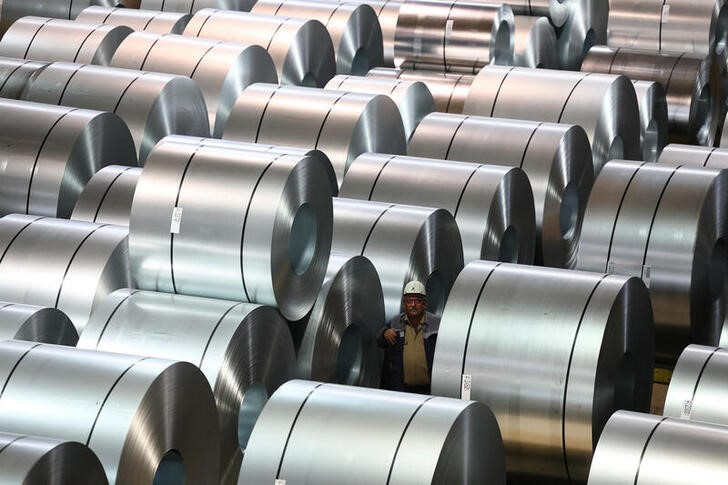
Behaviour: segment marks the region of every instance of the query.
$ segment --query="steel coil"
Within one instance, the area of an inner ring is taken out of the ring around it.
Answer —
[[[122,25],[129,27],[136,31],[143,31],[161,34],[181,34],[191,18],[190,14],[167,12],[162,12],[154,10],[140,10],[124,8],[92,6],[83,10],[76,19],[78,22],[99,24]]]
[[[576,0],[570,2],[570,15],[565,24],[559,31],[557,38],[558,53],[562,69],[578,71],[584,57],[592,46],[607,43],[607,29],[609,10],[609,2],[605,0]]]
[[[519,16],[546,17],[554,27],[562,27],[571,15],[571,9],[576,2],[575,0],[517,0],[506,2],[511,8],[514,13]]]
[[[597,72],[626,76],[634,80],[645,80],[660,83],[665,92],[668,107],[669,137],[671,142],[696,144],[712,146],[717,138],[721,112],[725,99],[723,82],[725,71],[725,65],[717,56],[702,57],[683,54],[669,54],[638,50],[599,46],[591,49],[582,66],[582,71]]]
[[[336,57],[336,73],[342,74],[364,75],[369,69],[383,64],[382,32],[376,13],[370,6],[365,4],[335,3],[299,0],[258,0],[252,9],[252,13],[317,20],[326,26],[332,40]]]
[[[611,414],[618,409],[648,411],[650,403],[653,368],[653,329],[649,293],[638,278],[480,261],[468,264],[455,282],[443,314],[433,365],[432,394],[478,400],[488,405],[495,415],[503,435],[509,478],[550,480],[568,483],[583,483],[587,476],[594,446],[602,428]]]
[[[115,51],[124,39],[134,31],[130,27],[98,24],[88,24],[67,20],[38,17],[25,17],[12,24],[0,41],[0,52],[2,56],[53,62],[58,61],[108,65]]]
[[[62,107],[5,99],[0,99],[0,207],[0,216],[15,213],[19,213],[68,218],[84,185],[97,170],[110,163],[136,165],[136,156],[133,139],[127,127],[119,117],[111,113]]]
[[[325,26],[320,21],[208,9],[204,9],[195,14],[185,30],[184,35],[248,44],[256,44],[266,48],[276,67],[279,81],[283,84],[322,87],[336,74],[336,63],[333,42]]]
[[[695,165],[719,169],[728,168],[728,150],[716,148],[712,148],[690,145],[670,144],[663,149],[662,153],[657,161],[660,163],[666,163],[676,165],[682,164],[687,165]]]
[[[536,235],[533,195],[528,178],[522,169],[502,166],[455,162],[432,159],[367,153],[360,156],[353,162],[341,188],[340,196],[356,199],[424,206],[428,205],[448,210],[456,220],[461,236],[464,262],[483,259],[531,264],[534,258]]]
[[[256,2],[253,0],[141,0],[140,7],[142,9],[172,12],[196,13],[202,9],[209,8],[214,8],[222,10],[241,11],[249,11]]]
[[[138,152],[139,165],[143,166],[151,150],[158,141],[170,134],[201,136],[209,136],[208,116],[204,98],[196,83],[187,77],[106,67],[58,62],[50,65],[34,77],[23,92],[22,99],[35,102],[112,112],[118,115],[128,125]]]
[[[298,376],[303,379],[314,379],[319,381],[369,387],[380,387],[383,353],[376,344],[376,336],[385,323],[383,294],[377,270],[367,258],[360,256],[351,257],[333,253],[330,258],[324,283],[310,315],[296,325],[306,325],[298,353]]]
[[[728,113],[727,113],[723,121],[723,123],[719,145],[722,148],[728,148]]]
[[[413,156],[520,167],[529,178],[533,191],[536,227],[536,262],[543,265],[569,268],[574,266],[582,219],[593,180],[592,158],[588,140],[584,130],[577,126],[443,114],[436,113],[425,117],[410,141],[408,153]]]
[[[643,278],[650,290],[654,312],[658,360],[671,364],[688,343],[717,344],[726,313],[728,268],[728,218],[721,208],[728,204],[728,171],[698,167],[614,161],[607,164],[594,185],[585,214],[576,267],[585,270],[638,276]]]
[[[111,294],[96,307],[78,344],[80,348],[191,362],[201,369],[212,389],[217,406],[221,441],[220,447],[221,463],[220,475],[226,483],[235,483],[240,468],[242,455],[256,419],[267,399],[281,384],[292,378],[295,370],[295,353],[290,333],[284,320],[274,308],[251,304],[127,289],[122,289]]]
[[[46,2],[23,0],[4,0],[0,5],[0,38],[10,25],[23,17],[30,16],[37,16],[71,20],[75,19],[83,9],[91,5],[97,5],[107,7],[125,6],[131,8],[139,8],[139,0],[55,0],[52,2]]]
[[[635,91],[631,82],[624,76],[498,66],[487,66],[478,74],[473,82],[463,110],[464,114],[581,125],[586,132],[591,143],[594,169],[596,175],[608,160],[617,158],[638,159],[641,155],[639,140],[639,114]]]
[[[638,103],[640,116],[640,144],[642,148],[642,160],[649,162],[656,162],[668,141],[668,108],[665,94],[661,84],[655,82],[638,80],[633,82]]]
[[[247,88],[235,104],[223,135],[224,139],[248,142],[283,145],[320,150],[327,154],[334,168],[340,186],[345,173],[353,159],[365,152],[404,154],[406,150],[406,139],[401,116],[395,103],[388,96],[380,95],[266,84],[256,84]]]
[[[395,36],[400,7],[404,3],[403,0],[315,0],[318,1],[333,1],[338,3],[340,1],[352,4],[364,4],[368,5],[374,9],[377,15],[381,29],[383,42],[383,65],[391,68],[395,66]]]
[[[78,333],[69,318],[61,311],[53,308],[2,302],[0,302],[0,341],[13,339],[52,344],[75,346],[78,341]]]
[[[137,287],[142,289],[258,303],[277,306],[286,318],[293,321],[303,318],[313,306],[324,277],[331,243],[332,219],[330,180],[326,171],[316,157],[249,151],[181,142],[170,138],[161,141],[154,149],[137,185],[130,217],[130,268]]]
[[[557,48],[557,37],[553,27],[546,17],[531,17],[516,15],[514,23],[514,52],[512,64],[518,66],[535,68],[558,69],[560,65]]]
[[[282,386],[271,399],[261,415],[251,438],[241,472],[241,483],[272,483],[276,481],[314,485],[329,485],[345,483],[355,485],[388,484],[449,484],[456,483],[505,485],[504,455],[497,423],[486,406],[476,402],[304,381],[292,381]]]
[[[428,299],[428,310],[440,315],[452,285],[463,266],[462,243],[456,221],[448,210],[341,198],[335,198],[334,203],[334,219],[332,252],[350,256],[361,255],[370,259],[379,274],[384,298],[385,318],[389,320],[401,313],[402,290],[407,281],[416,280],[425,283]]]
[[[52,438],[77,441],[87,446],[98,456],[110,483],[216,483],[218,478],[219,448],[219,433],[214,399],[203,373],[192,364],[151,358],[16,341],[0,342],[0,380],[4,392],[0,396],[0,429],[13,433],[45,436]]]
[[[18,99],[29,80],[38,72],[46,67],[49,63],[28,60],[0,57],[0,98]]]
[[[138,180],[142,172],[141,168],[128,167],[116,165],[110,165],[99,170],[89,181],[79,196],[70,218],[74,220],[128,226],[131,207]]]
[[[459,72],[476,73],[484,66],[489,64],[510,64],[513,58],[514,38],[514,18],[511,9],[506,5],[444,0],[405,1],[400,7],[395,34],[395,66],[413,69],[430,69],[446,72],[454,71]]]
[[[5,433],[0,433],[0,482],[8,484],[39,485],[45,485],[53,483],[64,484],[107,485],[108,483],[103,467],[94,453],[86,446],[77,442],[27,436]]]
[[[263,48],[257,45],[248,45],[188,37],[171,34],[135,33],[126,38],[112,58],[110,65],[115,67],[172,74],[190,77],[200,88],[205,99],[212,136],[219,138],[226,124],[233,105],[242,92],[248,85],[258,82],[277,83],[276,69],[270,56]]]
[[[728,467],[724,459],[728,449],[728,428],[704,423],[690,422],[682,420],[626,411],[618,411],[610,419],[605,427],[596,450],[587,485],[609,485],[664,484],[679,485],[724,483],[728,474]]]

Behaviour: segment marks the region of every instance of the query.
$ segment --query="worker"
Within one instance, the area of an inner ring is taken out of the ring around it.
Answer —
[[[420,281],[409,281],[403,291],[403,304],[405,312],[390,320],[378,334],[377,341],[379,346],[385,348],[385,363],[383,375],[383,387],[391,390],[425,394],[429,394],[433,360],[440,318],[434,314],[426,311],[427,303],[425,286]]]

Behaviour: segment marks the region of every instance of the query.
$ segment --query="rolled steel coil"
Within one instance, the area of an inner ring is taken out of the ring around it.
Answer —
[[[366,153],[360,156],[352,163],[340,191],[340,196],[355,199],[424,206],[429,205],[447,210],[455,217],[461,236],[464,262],[483,259],[531,264],[534,258],[536,235],[533,195],[527,175],[520,168],[448,161],[434,159]]]
[[[649,410],[653,372],[653,328],[649,294],[639,278],[480,261],[468,264],[455,282],[443,314],[434,359],[432,378],[432,395],[478,400],[489,406],[498,420],[505,446],[509,478],[549,480],[581,484],[586,480],[594,446],[607,419],[617,409],[645,411]]]
[[[10,215],[0,218],[0,300],[33,305],[56,308],[67,314],[80,334],[85,326],[94,305],[108,294],[119,288],[131,286],[128,265],[127,229],[122,227],[23,215]]]
[[[336,74],[336,64],[334,46],[326,27],[320,21],[209,9],[204,9],[195,14],[185,30],[184,35],[248,44],[256,44],[265,48],[273,60],[276,67],[279,81],[283,84],[322,87]]]
[[[518,0],[506,2],[517,16],[524,17],[546,17],[554,27],[562,27],[571,15],[571,9],[576,2],[575,0]]]
[[[725,317],[728,298],[728,218],[721,208],[728,204],[728,171],[691,166],[613,161],[608,164],[595,182],[585,214],[576,268],[585,270],[639,276],[649,287],[654,311],[658,360],[669,364],[674,362],[684,347],[691,342],[716,346]]]
[[[332,40],[336,57],[336,73],[343,74],[364,75],[369,69],[383,65],[382,31],[376,13],[369,5],[363,4],[337,3],[297,0],[258,0],[252,9],[252,13],[317,20],[326,26]]]
[[[446,73],[434,71],[393,69],[389,68],[374,68],[367,73],[367,77],[385,79],[398,79],[413,82],[422,82],[430,91],[435,104],[435,110],[439,112],[459,114],[461,113],[473,79],[474,75],[468,74]]]
[[[28,60],[0,57],[0,98],[18,99],[26,85],[33,75],[45,68],[49,64],[46,62],[40,62]]]
[[[668,107],[669,137],[671,142],[712,146],[716,140],[721,110],[725,102],[725,95],[723,83],[726,65],[715,56],[702,57],[683,54],[660,53],[633,49],[613,48],[598,46],[590,50],[582,66],[582,71],[597,72],[626,76],[634,80],[645,80],[660,83],[665,92]]]
[[[420,121],[428,114],[435,111],[435,103],[431,93],[424,83],[417,81],[409,81],[397,79],[380,79],[364,77],[337,75],[326,85],[325,89],[364,93],[387,95],[398,107],[402,119],[406,140],[410,139]]]
[[[340,185],[351,162],[361,153],[372,152],[402,154],[406,153],[406,140],[402,119],[396,104],[387,96],[381,95],[266,84],[256,84],[247,88],[236,102],[223,135],[224,139],[248,142],[292,146],[323,151],[327,154],[334,168]]]
[[[463,72],[475,74],[484,66],[489,64],[510,64],[513,58],[514,38],[514,18],[511,9],[506,5],[444,0],[417,0],[403,3],[400,7],[395,36],[395,66],[411,69],[431,69],[444,72]]]
[[[341,0],[346,3],[361,4],[366,4],[374,9],[379,21],[382,33],[383,43],[383,65],[392,68],[395,66],[395,41],[396,29],[400,8],[404,0]],[[316,0],[319,1],[334,1],[338,2],[339,0]]]
[[[89,181],[79,196],[70,218],[74,220],[128,226],[132,203],[137,184],[142,172],[141,168],[128,167],[116,165],[110,165],[99,170]]]
[[[704,56],[713,51],[721,51],[725,47],[728,36],[728,8],[723,0],[610,0],[608,31],[608,46],[694,54]]]
[[[724,458],[728,450],[728,428],[714,425],[626,411],[618,411],[610,418],[599,440],[589,476],[588,485],[672,484],[677,485],[724,483],[728,474],[728,467]]]
[[[401,313],[402,290],[408,281],[417,280],[425,283],[428,302],[428,310],[440,315],[452,285],[463,266],[462,243],[456,221],[448,211],[442,209],[339,198],[335,198],[332,252],[350,256],[361,255],[370,259],[379,274],[384,296],[385,319],[389,320]]]
[[[623,76],[498,66],[486,66],[476,77],[472,84],[463,110],[465,114],[503,118],[518,119],[580,125],[586,132],[591,142],[594,170],[597,175],[604,164],[609,160],[617,158],[638,159],[641,155],[639,140],[639,112],[634,88],[629,79]]]
[[[141,10],[126,8],[92,6],[83,10],[76,19],[78,22],[114,25],[123,25],[131,28],[136,31],[143,31],[161,34],[182,34],[187,24],[191,18],[190,14],[167,12],[162,12],[154,10]]]
[[[640,144],[642,148],[642,160],[649,162],[656,162],[668,141],[668,108],[665,94],[661,84],[655,82],[638,80],[633,82],[638,102],[640,117]]]
[[[584,210],[593,181],[592,157],[586,133],[578,126],[435,113],[424,118],[410,142],[408,152],[412,156],[519,167],[526,173],[532,186],[535,209],[536,233],[536,262],[543,265],[569,268],[574,266]]]
[[[0,433],[0,481],[7,484],[40,485],[46,485],[52,483],[96,485],[107,485],[108,483],[104,470],[96,455],[86,446],[78,442],[5,433]]]
[[[719,143],[720,148],[728,148],[728,113],[727,113],[723,121],[723,126],[721,131],[721,135]]]
[[[214,8],[222,10],[241,11],[249,12],[255,3],[255,0],[141,0],[140,7],[142,9],[172,12],[181,12],[194,14],[202,9],[209,8]]]
[[[38,17],[24,17],[11,25],[0,41],[0,52],[2,56],[53,62],[59,61],[107,65],[118,47],[124,39],[134,31],[130,27],[98,24],[88,24],[67,20]]]
[[[61,311],[53,308],[2,302],[0,302],[0,340],[18,340],[71,346],[75,346],[78,341],[78,334],[70,319]]]
[[[293,321],[303,318],[313,306],[324,277],[331,244],[332,218],[330,180],[319,160],[311,156],[247,151],[178,141],[171,138],[163,140],[155,147],[137,185],[130,217],[130,268],[137,287],[142,289],[258,303],[277,306],[286,318]]]
[[[362,256],[348,256],[332,253],[322,288],[310,315],[301,324],[306,326],[298,353],[298,376],[303,379],[314,379],[319,381],[369,387],[379,387],[381,378],[383,351],[377,347],[376,336],[385,323],[383,293],[377,270],[369,260]]]
[[[0,98],[0,216],[16,213],[68,218],[85,184],[97,170],[110,163],[136,165],[136,152],[133,140],[128,128],[120,118],[112,113],[61,107]]]
[[[213,391],[217,406],[221,440],[220,447],[221,462],[220,475],[226,483],[235,483],[240,468],[242,455],[256,419],[267,399],[281,384],[293,377],[295,369],[295,353],[290,333],[284,320],[274,308],[252,304],[128,289],[122,289],[111,294],[96,307],[78,344],[80,348],[190,362],[200,368]]]
[[[717,148],[712,148],[690,145],[670,144],[663,149],[662,153],[657,161],[661,163],[667,163],[675,165],[683,164],[686,165],[695,165],[718,169],[728,168],[728,150]]]
[[[110,483],[216,483],[218,478],[219,450],[219,433],[214,399],[204,375],[193,364],[152,358],[17,341],[0,342],[0,380],[4,392],[0,396],[0,428],[12,433],[38,435],[81,442],[97,454]]]
[[[571,13],[565,24],[560,28],[557,38],[557,45],[561,68],[567,70],[578,71],[586,54],[592,46],[607,44],[607,29],[609,10],[609,2],[605,0],[576,0],[571,2]]]
[[[22,99],[42,103],[111,112],[117,114],[129,126],[138,154],[139,165],[143,166],[151,150],[158,141],[170,134],[201,136],[210,136],[208,114],[204,98],[197,84],[188,77],[115,68],[58,62],[51,64],[32,79],[23,92]]]
[[[168,34],[135,33],[126,38],[112,58],[110,65],[115,67],[172,74],[190,77],[200,88],[205,99],[212,136],[219,138],[226,124],[233,105],[244,89],[251,84],[258,82],[277,83],[278,79],[275,66],[269,54],[259,45],[248,45]]]
[[[425,483],[431,484],[474,483],[505,485],[504,455],[497,423],[486,406],[476,402],[304,381],[292,381],[281,386],[264,410],[252,435],[241,471],[241,483],[283,483],[287,481],[311,485],[348,484],[402,484]]]
[[[557,48],[557,37],[554,28],[546,17],[531,17],[516,15],[514,23],[514,52],[512,64],[518,66],[535,68],[558,69],[560,65]]]

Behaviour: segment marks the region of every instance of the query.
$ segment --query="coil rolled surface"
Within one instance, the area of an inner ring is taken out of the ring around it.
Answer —
[[[576,268],[592,271],[640,276],[649,287],[654,313],[658,361],[673,364],[682,350],[689,342],[716,346],[726,315],[726,302],[728,298],[727,265],[728,218],[722,209],[728,203],[727,182],[728,172],[724,170],[689,166],[613,161],[606,166],[594,185],[585,214]]]
[[[606,44],[607,38],[607,29],[609,9],[609,1],[597,0],[574,0],[569,2],[571,13],[565,24],[559,31],[557,43],[561,68],[567,70],[578,71],[584,57],[592,46]]]
[[[174,12],[195,13],[203,9],[210,8],[214,8],[222,10],[239,11],[248,12],[256,2],[253,0],[141,0],[140,8],[145,9],[161,11]]]
[[[649,162],[656,162],[668,141],[668,108],[665,94],[661,84],[655,82],[638,80],[633,82],[639,106],[640,120],[640,144],[642,148],[642,160]]]
[[[670,144],[663,149],[662,153],[657,161],[660,163],[666,163],[676,165],[682,164],[687,165],[694,165],[717,169],[728,168],[728,150],[717,148],[712,148],[690,145]]]
[[[497,424],[488,407],[476,402],[296,380],[286,383],[275,393],[261,415],[252,435],[240,475],[240,483],[271,483],[288,479],[303,484],[331,485],[345,483],[354,485],[430,483],[435,484],[472,483],[505,484],[504,455]],[[357,456],[356,461],[345,457]]]
[[[392,68],[395,66],[395,41],[396,29],[400,8],[403,2],[402,0],[347,0],[346,3],[357,4],[365,4],[373,8],[378,18],[381,29],[383,42],[383,65]],[[339,3],[339,0],[316,0],[319,1],[330,1]]]
[[[432,393],[436,395],[477,400],[487,404],[496,416],[503,436],[509,477],[515,480],[538,477],[580,483],[586,480],[593,450],[604,424],[615,409],[649,410],[653,365],[653,331],[649,295],[643,283],[637,278],[481,261],[468,264],[455,282],[443,314],[433,366]]]
[[[46,62],[39,62],[28,60],[0,57],[0,98],[18,99],[26,85],[33,75],[45,68],[49,64]]]
[[[79,196],[70,218],[74,220],[128,226],[131,207],[138,180],[142,172],[142,168],[127,167],[115,165],[110,165],[99,170],[89,181]]]
[[[553,27],[547,17],[531,17],[516,15],[514,23],[514,52],[512,64],[518,66],[535,68],[558,69],[560,65],[557,48],[557,38]]]
[[[3,302],[0,302],[0,340],[21,340],[59,345],[76,346],[78,339],[78,333],[70,320],[62,311],[52,308]]]
[[[256,44],[266,48],[276,66],[279,83],[312,87],[323,87],[336,73],[336,61],[333,42],[325,26],[320,21],[209,9],[204,9],[195,14],[185,30],[183,35],[248,44]]]
[[[560,27],[564,25],[570,16],[573,5],[577,2],[573,0],[520,0],[506,2],[511,8],[514,13],[519,16],[546,17],[554,27]]]
[[[191,18],[190,14],[163,12],[152,10],[140,10],[125,8],[92,6],[83,10],[76,19],[77,22],[114,25],[123,25],[131,28],[135,31],[143,31],[161,34],[181,34]]]

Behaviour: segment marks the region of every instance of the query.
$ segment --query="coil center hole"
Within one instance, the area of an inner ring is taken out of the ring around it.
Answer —
[[[298,208],[291,227],[289,239],[289,258],[291,267],[296,274],[300,276],[304,274],[308,269],[314,257],[317,241],[317,218],[313,209],[310,204],[305,203]]]
[[[238,415],[238,439],[240,447],[244,450],[247,446],[252,430],[268,399],[268,394],[262,383],[253,383],[245,392]]]
[[[337,360],[337,383],[341,384],[354,385],[358,382],[361,371],[364,351],[363,346],[362,333],[360,328],[357,324],[352,324],[347,327],[340,341]]]
[[[170,450],[163,456],[158,466],[153,479],[153,485],[176,485],[185,483],[185,474],[183,457],[177,450]]]
[[[573,182],[566,185],[562,196],[559,214],[560,229],[563,239],[570,239],[573,237],[576,230],[579,212],[579,198],[577,189],[575,184]]]

